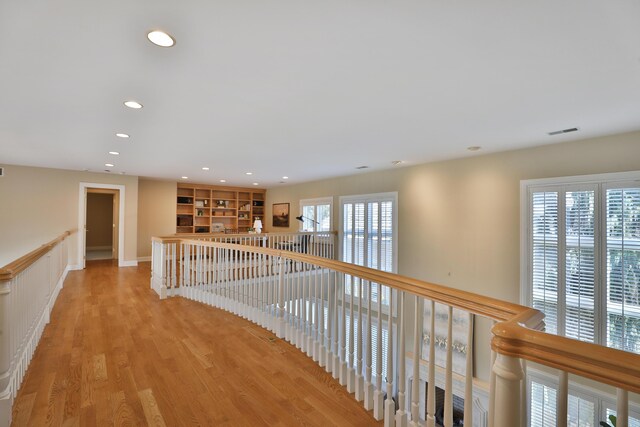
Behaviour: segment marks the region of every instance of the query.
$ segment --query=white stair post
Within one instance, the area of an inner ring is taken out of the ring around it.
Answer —
[[[489,409],[494,411],[493,419],[495,427],[510,427],[519,426],[521,419],[521,387],[520,382],[525,378],[520,359],[500,354],[497,355],[493,368],[495,375],[495,394],[494,407]]]
[[[405,303],[405,292],[399,290],[399,304],[400,308],[398,313],[400,323],[398,332],[399,336],[398,353],[398,409],[396,413],[396,427],[407,427],[406,395],[405,391],[406,387],[406,376],[405,367],[406,363],[405,340],[405,315],[404,311]]]

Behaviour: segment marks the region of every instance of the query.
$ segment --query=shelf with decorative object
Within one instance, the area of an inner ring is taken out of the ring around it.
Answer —
[[[248,232],[255,220],[264,218],[264,201],[266,197],[266,190],[253,188],[231,187],[225,187],[202,184],[195,184],[177,183],[176,218],[176,233],[200,233],[223,232],[231,230],[243,233]]]

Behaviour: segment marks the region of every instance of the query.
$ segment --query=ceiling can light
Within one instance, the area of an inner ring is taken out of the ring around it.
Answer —
[[[188,177],[187,176],[183,176],[180,178],[184,179],[188,179]]]
[[[116,133],[115,135],[120,138],[128,138],[131,136],[125,133]]]
[[[134,100],[129,100],[124,102],[124,105],[128,107],[129,108],[135,109],[139,109],[143,108],[143,105],[140,103]]]
[[[115,155],[116,156],[120,154],[119,152],[115,151],[114,151],[107,152],[111,155]]]
[[[284,176],[281,178],[285,180],[288,179],[290,178],[287,176]]]
[[[470,146],[466,148],[468,149],[466,150],[471,151],[478,151],[483,147],[479,146]]]
[[[108,167],[114,167],[114,164],[109,163],[105,163],[105,166]]]
[[[175,40],[172,36],[165,32],[158,30],[152,30],[147,35],[148,40],[154,44],[161,47],[170,47],[174,46]]]
[[[255,182],[252,184],[255,186],[259,185],[259,183]]]
[[[202,170],[204,171],[208,171],[211,169],[208,167],[202,167]]]
[[[250,172],[247,172],[244,174],[248,175],[252,175],[254,173]]]
[[[220,179],[221,184],[222,183],[225,183],[227,181],[224,179]]]

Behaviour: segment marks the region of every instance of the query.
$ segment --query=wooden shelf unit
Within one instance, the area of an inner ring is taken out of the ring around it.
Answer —
[[[261,219],[264,227],[265,223],[264,216],[264,204],[266,193],[265,189],[235,187],[227,187],[199,184],[177,183],[176,218],[176,233],[211,233],[211,223],[221,223],[225,228],[242,233],[247,232],[253,225],[255,219]]]

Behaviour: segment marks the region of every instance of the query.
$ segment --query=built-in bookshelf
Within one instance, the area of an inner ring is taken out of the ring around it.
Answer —
[[[176,221],[176,233],[188,233],[237,232],[241,233],[249,231],[255,220],[259,218],[264,222],[264,205],[266,190],[253,188],[227,187],[213,186],[201,184],[193,184],[177,183]]]

